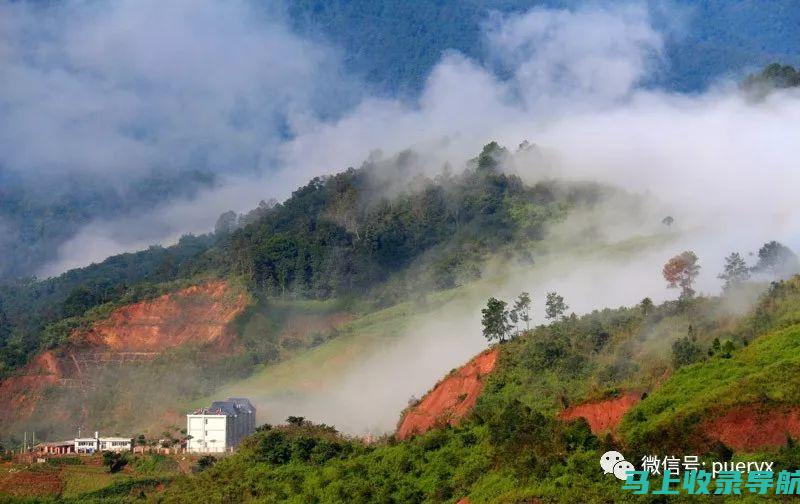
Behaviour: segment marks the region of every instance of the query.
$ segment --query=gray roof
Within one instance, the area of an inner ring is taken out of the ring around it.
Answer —
[[[230,416],[237,416],[238,412],[236,404],[230,401],[214,401],[211,405],[211,409],[218,409],[223,411]]]
[[[233,402],[239,410],[243,410],[247,413],[255,413],[256,409],[252,404],[247,398],[243,398],[229,397],[227,401]]]
[[[229,403],[227,404],[223,402],[214,402],[211,406],[199,408],[194,410],[191,414],[198,415],[213,415],[236,416],[236,412],[234,407]]]
[[[197,415],[201,414],[206,415],[215,415],[236,416],[240,413],[255,414],[255,408],[247,398],[229,398],[224,401],[213,401],[209,407],[200,408],[193,411],[193,414]]]
[[[38,443],[33,447],[61,446],[70,445],[74,445],[75,440],[65,440],[64,441],[60,441],[46,442]]]

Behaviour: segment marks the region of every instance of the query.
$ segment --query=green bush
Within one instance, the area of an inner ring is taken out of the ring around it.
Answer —
[[[128,464],[129,460],[126,454],[115,452],[103,452],[103,464],[107,467],[109,472],[114,473],[118,472]]]

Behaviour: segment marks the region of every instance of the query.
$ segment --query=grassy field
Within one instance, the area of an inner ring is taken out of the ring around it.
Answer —
[[[774,284],[754,309],[737,327],[726,332],[733,339],[749,343],[728,353],[722,352],[697,363],[680,368],[654,392],[630,411],[623,420],[619,432],[627,441],[636,444],[661,437],[668,431],[675,440],[693,436],[695,425],[699,419],[713,417],[737,406],[754,405],[769,407],[791,407],[800,405],[800,310],[800,277],[795,277],[780,284]]]
[[[762,336],[746,347],[733,353],[731,358],[715,357],[703,362],[681,368],[657,390],[627,415],[621,426],[621,434],[631,442],[654,437],[660,432],[671,431],[685,423],[694,423],[693,419],[706,417],[710,411],[722,411],[735,405],[760,404],[800,404],[800,324],[777,330]]]
[[[402,354],[404,345],[414,338],[410,330],[428,323],[432,313],[446,305],[456,296],[453,292],[429,296],[424,302],[400,304],[355,318],[345,323],[337,330],[337,334],[320,345],[300,352],[278,363],[262,366],[252,376],[224,387],[209,397],[196,402],[192,406],[199,406],[217,398],[240,396],[250,398],[259,410],[259,422],[281,423],[288,415],[306,415],[336,423],[342,427],[351,424],[350,420],[337,415],[337,411],[329,412],[328,408],[336,409],[337,394],[345,394],[344,390],[358,386],[350,381],[357,380],[360,368],[396,349]],[[392,426],[404,405],[400,403],[395,411],[387,412],[381,425]],[[455,366],[473,352],[468,346],[463,356],[451,357]],[[372,393],[365,391],[365,398],[376,395],[374,389]],[[363,380],[377,380],[382,378],[365,376]],[[380,375],[381,369],[376,369],[373,374]]]
[[[322,386],[331,376],[341,372],[344,367],[361,357],[373,347],[399,336],[403,328],[407,326],[412,311],[407,303],[374,313],[354,320],[344,325],[339,331],[340,335],[325,344],[298,354],[280,363],[264,366],[252,376],[222,389],[218,395],[231,395],[242,394],[248,397],[253,397],[280,390],[294,389],[299,390],[315,390]]]
[[[131,474],[120,473],[110,474],[105,467],[99,466],[89,466],[82,465],[78,466],[65,466],[60,474],[64,483],[64,487],[61,495],[64,497],[77,497],[82,494],[97,491],[114,483],[126,480],[132,478]]]

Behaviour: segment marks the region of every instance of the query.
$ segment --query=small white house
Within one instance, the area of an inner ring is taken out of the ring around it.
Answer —
[[[131,451],[132,445],[132,441],[130,438],[114,437],[106,437],[104,438],[99,438],[100,451],[111,451],[116,452],[127,451]]]
[[[187,415],[187,451],[194,453],[221,453],[231,450],[237,446],[243,438],[255,431],[255,409],[248,399],[242,398],[229,398],[224,401],[215,401],[208,407],[198,409]]]
[[[101,451],[111,451],[115,452],[130,451],[132,446],[132,439],[120,437],[100,437],[98,432],[94,432],[94,437],[84,438],[76,438],[74,441],[74,452],[80,454],[89,454]]]
[[[98,444],[96,438],[75,438],[74,443],[74,447],[75,453],[82,454],[90,454],[98,451]]]

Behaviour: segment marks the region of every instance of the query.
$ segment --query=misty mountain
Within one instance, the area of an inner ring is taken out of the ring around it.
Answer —
[[[23,177],[0,170],[0,257],[0,280],[34,275],[41,266],[57,258],[59,247],[86,226],[98,218],[112,219],[132,213],[146,211],[177,198],[190,198],[200,190],[213,187],[215,178],[213,173],[194,171],[174,173],[155,173],[144,178],[121,186],[109,180],[86,175],[59,179],[57,188],[50,185],[55,181],[43,184],[34,177]],[[132,236],[138,230],[130,229]]]
[[[340,433],[335,426],[294,415],[281,422],[264,424],[236,453],[204,471],[175,479],[162,498],[168,502],[193,502],[216,491],[233,500],[363,502],[509,502],[600,503],[632,501],[623,477],[601,471],[603,456],[622,453],[639,468],[642,454],[690,451],[708,468],[724,459],[769,456],[775,467],[795,469],[800,451],[792,439],[800,430],[792,420],[797,411],[799,323],[800,277],[776,283],[744,314],[731,315],[725,308],[731,297],[705,297],[653,305],[649,298],[634,306],[596,310],[583,316],[565,315],[543,325],[511,333],[510,340],[495,345],[445,376],[420,400],[412,399],[395,433],[379,438],[356,438]],[[667,501],[691,500],[677,476],[670,488],[676,494]],[[663,488],[655,475],[650,478],[650,490]]]
[[[282,4],[274,2],[204,3],[187,16],[178,4],[167,8],[157,3],[119,3],[112,9],[101,9],[98,4],[69,5],[58,2],[15,2],[4,5],[5,28],[0,34],[0,46],[9,77],[0,100],[8,119],[0,134],[0,278],[56,274],[121,251],[175,239],[190,226],[185,215],[163,223],[171,204],[194,204],[191,232],[210,230],[218,213],[235,205],[240,212],[259,200],[250,193],[212,201],[192,199],[213,180],[221,187],[229,175],[266,176],[266,180],[286,163],[284,148],[309,121],[334,122],[364,99],[393,98],[414,102],[442,58],[455,51],[482,64],[503,80],[516,72],[519,60],[504,60],[491,50],[485,34],[510,17],[538,7],[575,9],[588,3],[572,1],[481,0],[408,3],[388,0],[375,2],[303,1]],[[718,0],[711,2],[650,2],[647,9],[648,20],[663,36],[659,65],[635,84],[675,91],[701,91],[721,77],[739,78],[749,70],[776,61],[795,64],[800,47],[789,31],[796,25],[800,9],[788,1],[763,2]],[[281,183],[272,196],[288,193],[295,184]],[[204,46],[202,59],[186,48]],[[150,216],[140,210],[165,209]],[[118,30],[125,22],[134,28],[124,32]]]
[[[551,502],[684,501],[715,479],[715,493],[800,493],[800,338],[800,214],[796,146],[800,123],[800,4],[787,0],[636,0],[628,2],[580,0],[90,0],[12,0],[0,7],[0,502],[376,502],[461,504]],[[224,398],[244,398],[258,410],[243,442],[219,451],[214,428],[193,429],[189,411]],[[126,439],[78,456],[74,431],[110,434]],[[716,471],[741,460],[775,472]],[[682,460],[681,479],[669,477]]]
[[[104,261],[42,281],[30,280],[0,284],[0,308],[6,331],[0,346],[2,370],[7,372],[25,363],[39,350],[53,347],[69,339],[74,328],[84,323],[84,316],[98,306],[118,306],[163,293],[162,283],[218,276],[242,279],[253,294],[267,298],[319,299],[368,298],[376,306],[389,306],[407,298],[412,292],[446,290],[478,279],[484,261],[503,250],[511,259],[531,263],[531,255],[509,248],[514,244],[542,241],[547,226],[560,221],[577,208],[589,208],[613,196],[624,200],[624,193],[599,184],[547,181],[528,186],[517,175],[504,173],[500,166],[516,156],[530,156],[530,146],[512,153],[492,141],[459,175],[446,171],[430,179],[417,170],[414,153],[407,152],[385,162],[375,162],[331,176],[314,178],[282,203],[263,204],[256,209],[226,221],[221,219],[216,233],[198,236],[185,235],[177,244],[109,257]]]
[[[0,277],[57,274],[74,265],[59,261],[64,253],[80,257],[79,265],[87,265],[87,249],[95,261],[113,253],[176,238],[195,219],[194,231],[211,229],[219,210],[207,202],[175,224],[163,221],[164,208],[194,200],[198,189],[211,189],[211,181],[220,183],[228,176],[253,176],[270,171],[277,146],[290,136],[292,116],[332,117],[336,111],[352,105],[355,91],[346,75],[337,76],[339,66],[333,50],[302,39],[286,27],[279,12],[258,14],[245,2],[195,4],[150,2],[69,3],[57,2],[8,2],[0,5],[0,56],[5,78],[0,97],[4,120],[0,127],[0,181],[2,185],[0,250],[4,250]],[[103,236],[96,238],[93,226],[103,228]],[[209,215],[196,217],[206,207]]]

